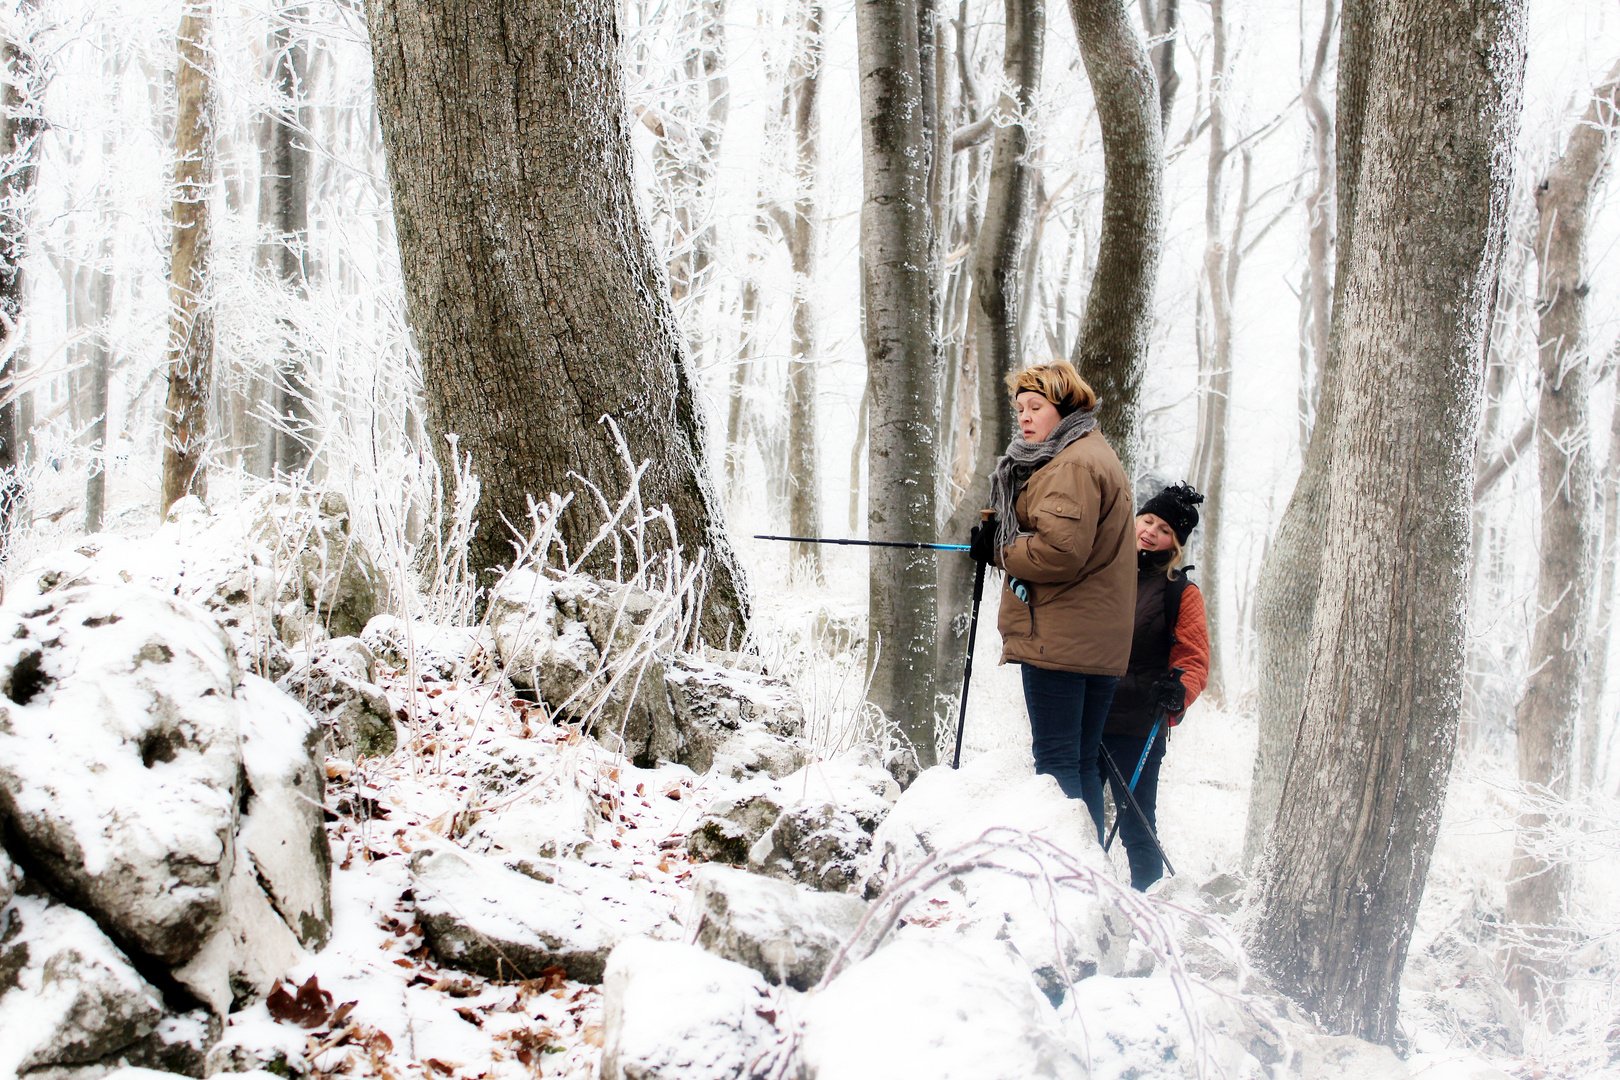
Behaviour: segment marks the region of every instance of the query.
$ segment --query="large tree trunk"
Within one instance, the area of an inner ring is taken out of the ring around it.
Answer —
[[[1355,238],[1356,178],[1360,165],[1371,42],[1373,0],[1345,0],[1340,25],[1335,141],[1336,262],[1327,352],[1317,359],[1317,383],[1320,389],[1310,440],[1302,455],[1301,471],[1257,579],[1255,608],[1258,739],[1245,832],[1244,864],[1250,867],[1259,856],[1274,819],[1303,709],[1308,648],[1321,575],[1322,541],[1329,495],[1328,482],[1338,405],[1340,298]]]
[[[38,172],[39,149],[38,138],[43,129],[39,96],[42,90],[41,70],[28,35],[36,7],[32,0],[23,0],[9,34],[0,45],[0,63],[9,74],[3,89],[4,114],[0,119],[0,153],[5,159],[0,174],[0,268],[0,311],[7,321],[0,331],[0,342],[12,347],[10,358],[0,370],[0,383],[4,388],[0,410],[0,556],[7,551],[24,492],[20,471],[25,463],[22,448],[32,424],[32,395],[17,396],[14,388],[21,371],[22,348],[11,339],[19,331],[25,300],[25,271],[26,241]]]
[[[1312,630],[1300,728],[1266,854],[1252,935],[1257,958],[1283,989],[1333,1030],[1388,1044],[1395,1036],[1400,976],[1433,850],[1451,765],[1462,683],[1473,444],[1490,302],[1500,258],[1524,64],[1523,4],[1473,0],[1438,7],[1415,0],[1385,0],[1373,18],[1361,158],[1357,165],[1354,238],[1339,298],[1340,386],[1328,479],[1329,508],[1321,535],[1323,573]]]
[[[636,461],[651,461],[640,485],[645,506],[670,506],[683,546],[708,549],[709,584],[701,631],[708,642],[736,640],[747,611],[745,591],[703,459],[703,418],[663,279],[634,200],[615,5],[606,1],[515,3],[510,0],[369,0],[377,99],[388,159],[410,319],[422,357],[428,417],[444,476],[453,475],[456,455],[469,455],[483,490],[469,559],[478,572],[491,571],[512,559],[510,524],[522,529],[529,500],[578,488],[570,473],[588,475],[611,500],[622,495],[626,481],[605,415],[615,421]],[[565,514],[560,533],[572,552],[584,547],[600,523],[582,504]],[[590,569],[611,573],[611,552],[603,551]],[[655,531],[648,537],[654,547],[672,542]]]
[[[261,197],[267,200],[271,266],[289,293],[301,297],[307,292],[308,209],[310,178],[310,152],[305,140],[310,111],[304,104],[308,66],[308,46],[298,25],[304,18],[304,7],[294,4],[279,11],[281,22],[272,38],[274,53],[274,89],[280,104],[264,125],[268,143],[268,170],[261,183]],[[300,348],[297,330],[290,321],[283,320],[283,347],[275,384],[277,429],[269,434],[274,440],[272,471],[293,472],[308,468],[316,439],[309,372],[310,357]]]
[[[1099,395],[1098,425],[1120,456],[1127,477],[1134,482],[1139,438],[1140,395],[1153,321],[1153,299],[1160,257],[1164,191],[1163,144],[1158,80],[1141,39],[1133,29],[1123,0],[1069,0],[1079,46],[1097,108],[1104,150],[1105,170],[1100,248],[1083,321],[1070,359]]]
[[[1537,449],[1542,509],[1536,617],[1529,658],[1530,675],[1516,714],[1519,781],[1535,794],[1563,799],[1571,795],[1575,723],[1579,710],[1591,588],[1592,474],[1588,416],[1589,374],[1585,332],[1587,227],[1592,197],[1610,151],[1615,123],[1620,117],[1620,68],[1618,64],[1593,99],[1536,193],[1540,269],[1538,293],[1540,378]],[[1556,997],[1563,970],[1556,957],[1571,878],[1570,862],[1540,854],[1551,818],[1528,810],[1519,816],[1517,841],[1508,879],[1506,917],[1518,942],[1507,953],[1507,981],[1527,1008],[1533,1008],[1549,991]]]
[[[933,540],[936,529],[940,347],[936,337],[933,226],[928,198],[932,145],[922,63],[921,5],[915,0],[859,0],[856,7],[863,145],[863,200],[861,220],[862,286],[870,416],[868,446],[868,535],[875,540]],[[869,626],[874,660],[870,698],[912,743],[924,767],[935,763],[937,555],[924,551],[875,547],[870,554]]]
[[[1035,166],[1028,159],[1032,135],[1022,121],[1031,114],[1039,87],[1045,28],[1045,5],[1039,0],[1006,0],[1003,68],[1006,81],[996,108],[1002,122],[997,125],[983,215],[972,250],[972,358],[976,367],[977,425],[969,483],[944,531],[947,542],[962,542],[989,502],[990,477],[997,459],[1010,443],[1014,431],[1013,412],[1007,397],[1006,376],[1022,367],[1022,328],[1018,317],[1023,291],[1033,283],[1020,280],[1025,243],[1031,220]],[[946,557],[941,566],[941,616],[951,621],[952,633],[942,636],[941,671],[952,672],[966,645],[967,622],[956,617],[967,613],[974,574],[971,559]]]
[[[180,19],[177,44],[175,158],[169,278],[170,300],[168,386],[160,511],[165,513],[178,498],[191,494],[206,498],[209,396],[212,378],[214,319],[210,292],[211,220],[209,203],[214,173],[215,103],[211,73],[211,16],[207,4],[199,4]]]
[[[790,535],[816,538],[821,533],[820,480],[817,446],[817,311],[813,300],[819,223],[816,190],[819,161],[819,85],[822,56],[822,7],[819,0],[808,0],[804,7],[797,52],[790,70],[790,94],[794,155],[795,197],[785,234],[794,276],[792,311],[792,355],[788,370],[788,458]],[[793,544],[791,556],[794,572],[813,584],[823,583],[821,544]]]

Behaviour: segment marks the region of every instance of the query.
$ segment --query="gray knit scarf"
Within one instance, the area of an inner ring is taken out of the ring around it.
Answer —
[[[990,508],[996,515],[997,529],[994,547],[997,553],[1012,542],[1019,532],[1016,510],[1016,502],[1030,476],[1068,446],[1097,427],[1095,408],[1089,410],[1077,410],[1061,420],[1044,441],[1031,444],[1015,433],[1005,453],[998,461],[991,478]]]

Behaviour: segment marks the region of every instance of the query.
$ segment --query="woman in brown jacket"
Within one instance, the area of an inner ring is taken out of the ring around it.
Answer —
[[[1028,368],[1007,379],[1021,427],[992,476],[991,506],[996,516],[973,532],[973,557],[1002,566],[1007,576],[1000,603],[999,626],[1004,642],[1002,662],[1021,663],[1037,772],[1053,775],[1069,798],[1083,798],[1102,836],[1103,789],[1095,764],[1115,684],[1127,669],[1131,646],[1137,573],[1130,491],[1119,459],[1095,427],[1096,394],[1067,361]]]

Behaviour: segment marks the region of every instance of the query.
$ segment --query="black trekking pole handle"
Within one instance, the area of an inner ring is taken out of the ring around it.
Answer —
[[[1120,789],[1124,791],[1129,805],[1141,821],[1170,876],[1175,876],[1175,871],[1157,837],[1153,828],[1106,747],[1100,747],[1102,756]]]
[[[979,612],[982,600],[987,563],[976,562],[970,621],[964,663],[963,680],[959,703],[959,712],[952,766],[952,770],[959,769],[965,726],[965,719],[972,668]],[[981,510],[981,521],[988,522],[993,515],[991,510]]]

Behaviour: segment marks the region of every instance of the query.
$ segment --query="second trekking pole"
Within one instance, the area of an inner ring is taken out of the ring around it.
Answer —
[[[1127,802],[1144,826],[1169,875],[1175,877],[1175,872],[1158,839],[1151,823],[1142,809],[1106,747],[1100,747],[1102,757],[1120,789],[1124,791]]]
[[[1159,709],[1143,751],[1127,786],[1128,790],[1134,794],[1134,790],[1144,768],[1164,718],[1163,710]],[[1110,850],[1112,843],[1119,832],[1122,816],[1116,807],[1115,821],[1103,847],[1105,853]]]
[[[976,565],[964,666],[963,680],[959,704],[959,712],[952,766],[953,770],[959,768],[965,725],[965,716],[967,705],[978,619],[987,567],[987,562],[977,561]],[[990,510],[981,511],[982,520],[988,522],[992,515]]]

